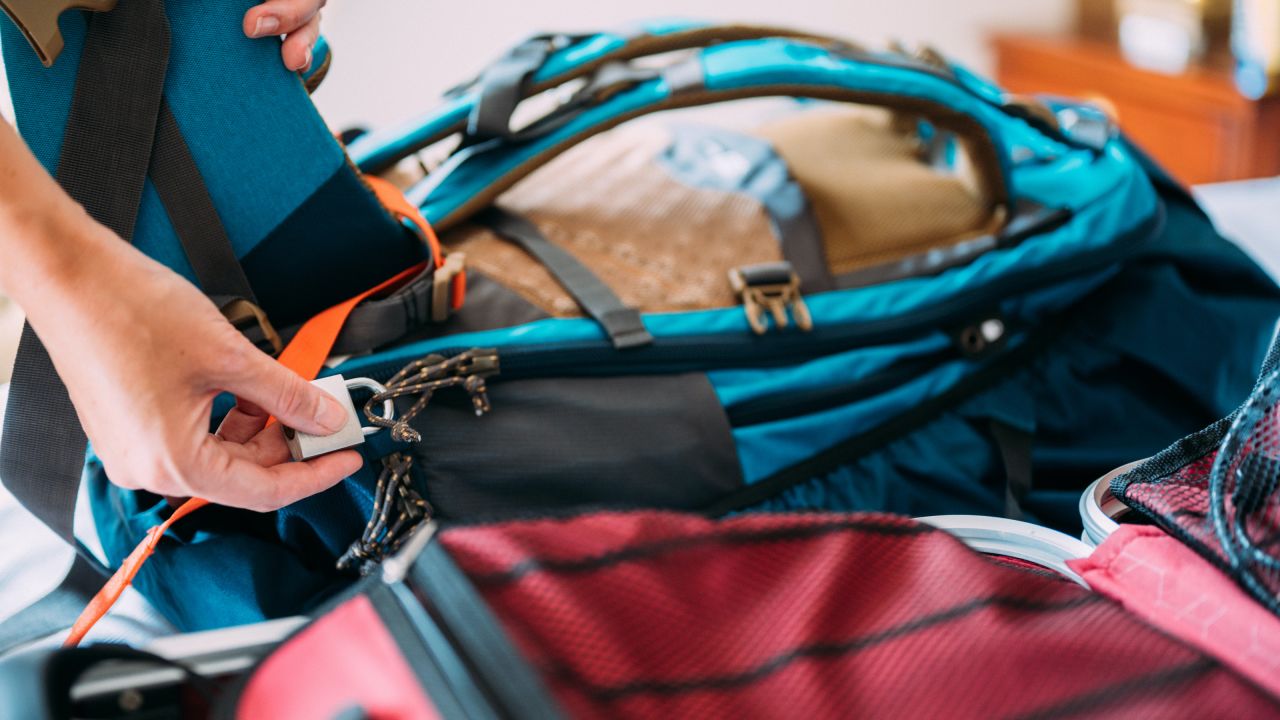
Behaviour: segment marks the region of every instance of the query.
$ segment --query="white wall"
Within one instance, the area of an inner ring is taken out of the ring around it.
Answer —
[[[428,108],[441,91],[472,74],[510,44],[535,31],[610,28],[644,17],[689,17],[728,21],[749,21],[793,26],[847,37],[867,44],[882,44],[891,39],[930,44],[985,73],[992,67],[985,36],[993,30],[1010,29],[1051,32],[1064,30],[1070,25],[1073,0],[741,0],[641,0],[634,2],[591,0],[450,0],[331,0],[325,11],[324,30],[335,49],[335,68],[315,99],[332,126],[339,129],[355,125],[378,126],[408,118]],[[0,71],[0,115],[12,119],[6,84]]]
[[[325,32],[336,52],[333,70],[315,99],[332,126],[339,129],[356,125],[376,127],[404,119],[428,108],[441,91],[468,77],[512,43],[536,31],[611,28],[645,17],[685,17],[780,24],[844,36],[867,44],[882,45],[893,37],[911,43],[926,42],[985,73],[992,66],[985,38],[991,30],[1007,29],[1062,32],[1071,24],[1072,0],[639,0],[631,3],[614,0],[461,0],[331,0],[325,12]]]

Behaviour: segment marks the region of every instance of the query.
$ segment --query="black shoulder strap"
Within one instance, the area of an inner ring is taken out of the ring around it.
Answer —
[[[162,0],[129,0],[110,13],[91,15],[57,173],[59,183],[90,215],[123,238],[131,239],[151,158],[168,57],[169,27]],[[72,542],[74,509],[87,441],[68,395],[39,339],[28,325],[23,330],[13,374],[0,453],[0,479],[25,506],[68,542]]]
[[[178,125],[163,96],[169,53],[170,30],[163,0],[129,0],[108,13],[91,14],[57,172],[60,185],[97,220],[126,240],[131,240],[146,179],[150,175],[203,290],[212,296],[253,301],[253,294]],[[28,325],[23,331],[10,390],[3,438],[0,442],[0,479],[28,509],[68,542],[73,542],[73,515],[87,441],[69,397],[38,337]]]
[[[551,242],[527,219],[493,205],[476,217],[475,221],[491,230],[499,236],[518,245],[542,264],[561,285],[572,295],[584,312],[604,328],[615,348],[623,349],[653,344],[653,338],[644,326],[639,312],[627,305],[587,267],[563,249]]]
[[[257,303],[253,291],[236,255],[195,161],[190,152],[177,121],[167,103],[162,100],[159,111],[149,173],[195,275],[201,290],[212,298],[244,299]]]

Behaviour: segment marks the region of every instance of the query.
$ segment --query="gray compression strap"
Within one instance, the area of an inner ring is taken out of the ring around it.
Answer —
[[[659,157],[659,162],[680,181],[694,187],[745,194],[759,201],[769,217],[783,254],[800,278],[802,292],[811,293],[834,289],[834,282],[827,265],[821,230],[802,187],[792,176],[786,164],[768,141],[748,135],[712,127],[693,125],[677,125],[672,128],[672,142]]]
[[[524,96],[526,86],[533,75],[544,63],[553,49],[553,38],[545,36],[536,36],[517,45],[483,71],[476,84],[479,88],[479,94],[467,122],[466,134],[474,142],[511,135],[511,117]]]
[[[151,156],[168,57],[169,27],[162,0],[128,0],[109,13],[91,15],[57,173],[59,183],[89,214],[121,237],[131,239]],[[72,542],[74,510],[87,441],[69,397],[43,345],[29,326],[24,327],[13,375],[0,454],[0,480],[35,515],[68,542]]]
[[[639,311],[629,307],[588,268],[567,252],[551,242],[529,220],[495,206],[480,213],[474,220],[501,237],[518,245],[541,263],[577,302],[584,312],[602,326],[616,349],[623,349],[653,344],[653,338],[644,326]]]
[[[366,300],[355,307],[345,322],[332,350],[333,355],[344,355],[364,352],[378,348],[398,339],[431,320],[435,267],[428,267],[420,274],[386,297]]]

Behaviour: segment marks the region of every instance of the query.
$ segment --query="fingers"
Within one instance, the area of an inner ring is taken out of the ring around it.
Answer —
[[[272,511],[327,489],[359,470],[363,462],[359,453],[349,450],[326,455],[304,462],[287,462],[266,466],[227,450],[235,447],[210,436],[205,458],[199,466],[210,469],[200,487],[196,489],[202,497],[218,504],[264,512]],[[267,428],[265,434],[279,428]]]
[[[268,0],[252,8],[246,14],[244,20],[244,32],[252,38],[289,34],[301,28],[314,18],[325,4],[324,0]]]
[[[331,395],[309,383],[273,359],[250,346],[243,349],[237,361],[230,363],[224,376],[214,379],[218,390],[228,391],[276,418],[286,426],[314,435],[329,435],[342,429],[349,419],[346,408]],[[237,428],[249,428],[248,420],[237,418]]]
[[[320,15],[316,14],[308,23],[288,35],[282,46],[282,56],[286,68],[299,72],[305,72],[309,70],[312,64],[313,48],[320,34]]]
[[[291,457],[282,427],[276,424],[261,429],[246,441],[242,442],[233,441],[219,434],[218,439],[223,441],[223,449],[231,455],[251,461],[258,465],[267,467],[290,461]]]
[[[244,399],[237,398],[237,403],[223,420],[215,434],[221,439],[233,443],[243,444],[250,441],[263,430],[269,418],[269,414],[258,406]]]
[[[326,0],[268,0],[248,10],[244,18],[243,25],[245,34],[252,38],[287,35],[282,50],[282,56],[287,69],[304,72],[311,64],[312,48],[319,35],[320,11]]]

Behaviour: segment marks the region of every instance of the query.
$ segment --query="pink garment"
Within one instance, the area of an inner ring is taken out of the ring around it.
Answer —
[[[1207,653],[1275,695],[1280,696],[1280,620],[1248,596],[1229,577],[1175,538],[1152,526],[1121,525],[1090,557],[1068,561],[1068,565],[1085,579],[1094,590],[1118,602],[1149,623]]]

